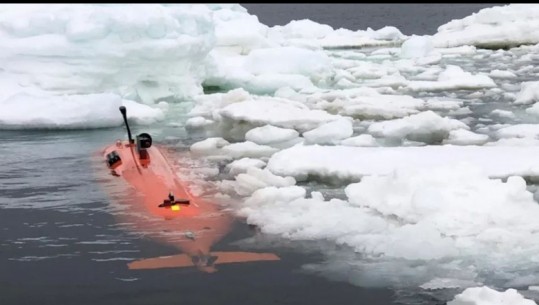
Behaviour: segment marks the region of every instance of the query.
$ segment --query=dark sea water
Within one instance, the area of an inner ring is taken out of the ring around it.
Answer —
[[[309,19],[324,24],[328,24],[335,29],[342,28],[353,30],[365,30],[369,27],[376,31],[385,26],[396,26],[404,35],[431,35],[436,33],[438,27],[454,19],[461,19],[484,8],[505,5],[504,3],[489,4],[485,3],[472,3],[468,4],[456,3],[389,3],[383,4],[367,3],[345,4],[341,3],[333,4],[328,3],[314,4],[254,4],[241,3],[250,13],[258,16],[259,21],[269,26],[284,25],[293,20]]]
[[[364,304],[376,305],[397,304],[407,297],[388,288],[361,288],[345,282],[332,281],[303,271],[302,265],[318,261],[317,255],[294,250],[294,245],[263,249],[278,254],[282,259],[276,262],[221,265],[218,272],[210,274],[200,272],[193,268],[174,268],[151,270],[128,270],[127,263],[136,259],[178,254],[176,249],[124,229],[114,216],[116,212],[101,185],[103,172],[99,172],[100,150],[117,139],[125,137],[123,127],[83,131],[0,131],[0,305],[127,304]],[[285,24],[291,20],[308,18],[337,28],[342,27],[353,29],[380,28],[386,25],[396,26],[405,34],[433,34],[438,26],[456,18],[461,18],[491,4],[244,4],[249,12],[268,25]],[[214,251],[250,251],[249,246],[236,243],[257,233],[239,220],[226,237],[213,246]],[[186,147],[196,140],[182,129],[165,126],[152,126],[150,131],[158,142],[164,143],[171,136],[175,137],[176,146]],[[444,304],[446,300],[426,299],[420,301],[425,304]],[[136,126],[136,133],[147,130]]]

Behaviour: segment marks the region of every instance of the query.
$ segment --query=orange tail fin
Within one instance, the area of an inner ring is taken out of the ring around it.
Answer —
[[[281,260],[278,256],[272,253],[235,252],[211,252],[211,255],[214,259],[212,263],[208,265],[195,265],[193,257],[183,254],[139,260],[129,263],[128,264],[129,269],[133,269],[137,270],[142,269],[155,269],[181,267],[191,267],[196,266],[205,271],[210,272],[214,271],[212,265],[220,264],[265,261],[272,261]]]

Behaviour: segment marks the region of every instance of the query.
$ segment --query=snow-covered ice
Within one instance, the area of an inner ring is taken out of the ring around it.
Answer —
[[[306,198],[306,190],[298,186],[261,188],[255,191],[244,203],[239,212],[250,223],[258,225],[262,231],[295,240],[322,240],[348,246],[367,260],[347,259],[343,262],[348,268],[348,274],[360,274],[371,273],[375,282],[377,275],[391,274],[384,284],[420,285],[442,277],[451,277],[449,283],[471,284],[483,281],[485,273],[496,272],[499,280],[511,282],[510,278],[522,272],[515,262],[532,265],[536,260],[538,247],[535,242],[539,226],[534,220],[539,214],[539,207],[533,199],[533,194],[527,190],[524,179],[513,175],[504,182],[500,179],[490,179],[484,171],[472,165],[456,165],[448,163],[421,168],[399,168],[386,175],[376,175],[365,177],[360,182],[348,185],[345,189],[348,200],[333,199],[325,200],[317,196]],[[539,278],[531,276],[521,283],[535,283]],[[410,273],[404,272],[406,268],[411,268]],[[369,282],[368,277],[361,282]]]
[[[521,83],[521,89],[518,93],[514,102],[516,104],[531,104],[536,102],[539,101],[539,83],[538,81],[535,81],[531,82],[525,82]]]
[[[495,83],[488,75],[480,74],[473,75],[472,73],[464,71],[461,67],[449,64],[443,72],[439,74],[437,81],[409,81],[408,86],[412,91],[435,90],[464,89],[470,89],[490,88],[497,87]]]
[[[524,298],[516,289],[508,289],[505,291],[501,292],[485,286],[482,287],[475,287],[466,289],[465,291],[455,296],[453,300],[447,303],[447,305],[503,305],[507,304],[516,305],[537,305],[537,303],[532,300]]]
[[[457,120],[442,117],[431,110],[399,119],[375,123],[369,126],[368,131],[372,136],[402,139],[408,139],[414,141],[419,141],[429,143],[433,143],[440,142],[447,137],[452,130],[463,129],[470,129],[467,125]]]
[[[150,124],[158,120],[162,120],[164,117],[163,110],[127,100],[122,100],[119,95],[111,94],[68,95],[58,96],[43,94],[35,95],[20,93],[1,101],[2,111],[0,111],[0,128],[5,129],[78,129],[120,126],[123,122],[118,110],[123,104],[127,109],[127,116],[130,121],[140,124]]]
[[[535,44],[539,43],[539,35],[537,30],[539,27],[539,22],[537,18],[539,15],[539,6],[532,4],[512,4],[508,5],[492,7],[483,9],[476,13],[462,19],[453,20],[439,27],[437,32],[433,37],[433,42],[436,47],[451,47],[465,45],[474,45],[479,47],[498,48],[513,47],[525,44]]]
[[[454,146],[450,145],[438,146],[408,147],[361,147],[339,146],[324,146],[312,145],[310,146],[295,146],[276,153],[271,157],[268,163],[268,169],[277,175],[286,176],[292,176],[299,180],[303,180],[310,175],[333,180],[360,180],[362,176],[375,175],[387,175],[399,167],[425,168],[448,164],[468,163],[481,168],[491,177],[505,177],[513,175],[528,176],[539,176],[539,160],[536,156],[539,152],[539,147],[487,146]]]

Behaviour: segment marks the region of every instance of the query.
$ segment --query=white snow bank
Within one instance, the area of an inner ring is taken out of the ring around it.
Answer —
[[[303,180],[309,175],[330,179],[345,180],[359,180],[362,176],[375,175],[388,175],[396,168],[403,166],[415,168],[425,168],[449,164],[468,163],[481,168],[489,177],[505,177],[513,175],[530,176],[539,176],[539,147],[485,146],[451,146],[397,147],[359,147],[337,146],[295,146],[276,153],[269,160],[267,168],[275,174],[283,176],[292,176],[299,180]]]
[[[508,304],[515,305],[538,305],[532,300],[526,299],[514,289],[507,289],[503,293],[485,286],[483,287],[478,287],[468,288],[463,292],[455,296],[453,300],[447,303],[447,305],[504,305]]]
[[[119,109],[123,104],[127,109],[127,116],[129,120],[137,124],[149,124],[164,118],[163,110],[127,100],[123,100],[116,94],[97,94],[56,96],[43,93],[38,95],[34,94],[19,93],[0,102],[0,129],[70,129],[93,128],[120,126],[123,122]]]
[[[470,129],[467,125],[457,120],[442,117],[431,111],[426,111],[421,113],[400,119],[386,121],[375,123],[369,126],[368,132],[374,136],[401,139],[408,139],[413,141],[417,141],[429,143],[440,142],[448,136],[450,131],[458,129]]]
[[[482,74],[473,75],[469,72],[465,72],[460,66],[448,65],[444,71],[438,75],[438,81],[408,81],[407,86],[414,91],[423,91],[425,90],[430,91],[458,89],[471,89],[490,88],[497,87],[495,83],[489,76]]]
[[[466,45],[474,45],[479,47],[500,48],[518,46],[524,44],[535,44],[539,43],[539,6],[534,4],[510,4],[510,5],[487,8],[462,19],[452,21],[439,27],[437,33],[433,36],[433,40],[435,47],[448,47]]]

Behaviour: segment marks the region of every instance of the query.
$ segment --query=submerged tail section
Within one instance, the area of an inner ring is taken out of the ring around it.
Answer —
[[[186,254],[182,254],[171,256],[152,258],[135,261],[128,264],[129,269],[139,270],[140,269],[155,269],[166,268],[189,267],[197,266],[201,271],[210,272],[210,273],[216,271],[214,265],[220,264],[252,262],[259,261],[272,261],[281,260],[278,256],[272,253],[237,252],[212,252],[208,255],[190,256]]]

